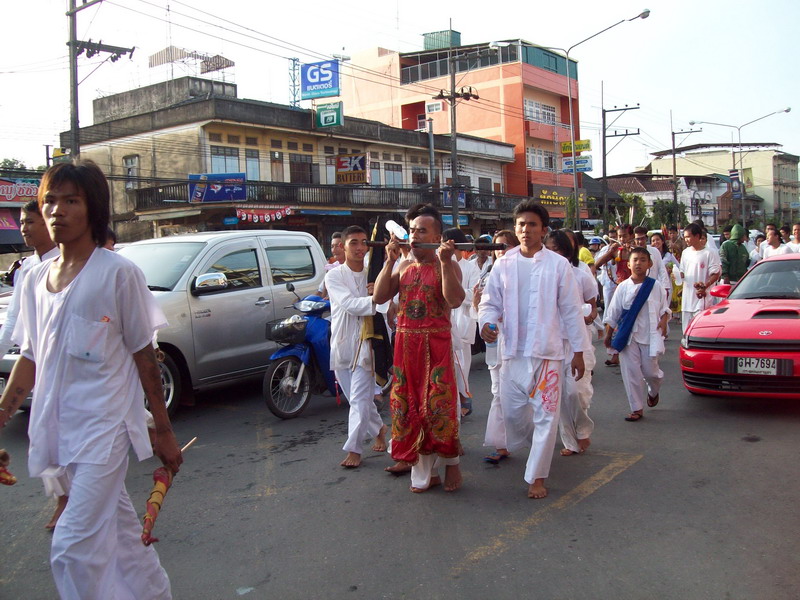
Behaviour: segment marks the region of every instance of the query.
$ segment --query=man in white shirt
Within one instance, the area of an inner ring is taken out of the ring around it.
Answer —
[[[502,332],[500,392],[509,451],[513,452],[527,445],[531,446],[525,473],[529,498],[545,498],[547,493],[544,483],[548,475],[558,432],[559,411],[565,346],[559,323],[564,323],[566,336],[574,354],[570,365],[577,381],[583,377],[585,367],[583,357],[585,334],[582,323],[582,303],[571,265],[565,258],[543,247],[542,241],[549,224],[549,214],[544,207],[534,201],[523,201],[514,208],[515,233],[520,241],[520,246],[510,249],[494,265],[479,305],[479,320],[481,335],[487,343],[495,342]]]
[[[721,274],[721,262],[718,252],[703,246],[703,229],[695,223],[690,223],[684,230],[684,239],[687,245],[681,256],[680,269],[684,283],[681,306],[682,330],[685,332],[691,319],[699,312],[712,305],[712,300],[706,290],[715,284]]]
[[[779,233],[776,229],[772,228],[767,230],[767,236],[766,240],[762,245],[762,257],[767,258],[778,255],[788,254],[793,252],[792,248],[787,244],[783,243]]]
[[[166,325],[140,270],[126,259],[101,247],[105,241],[109,215],[109,184],[96,164],[88,162],[61,163],[46,171],[39,188],[39,202],[52,239],[60,246],[60,256],[39,265],[24,278],[19,323],[21,354],[0,401],[0,428],[4,426],[35,384],[34,398],[29,423],[29,469],[31,476],[68,474],[71,480],[70,500],[55,529],[51,549],[51,566],[58,593],[65,599],[171,598],[169,580],[153,547],[142,544],[141,527],[124,485],[129,451],[132,447],[141,461],[155,452],[168,470],[177,474],[182,460],[165,407],[160,371],[152,344],[155,329]],[[147,431],[143,387],[156,426],[152,449]]]
[[[362,339],[363,318],[376,314],[376,306],[372,299],[373,283],[367,283],[367,270],[363,261],[368,249],[366,232],[359,226],[350,226],[343,231],[344,264],[328,272],[324,280],[331,300],[331,367],[342,390],[350,405],[347,441],[342,449],[348,453],[340,465],[347,468],[355,468],[361,465],[362,444],[366,439],[375,438],[374,451],[381,452],[386,450],[386,428],[373,401],[375,383],[372,350],[369,340]]]

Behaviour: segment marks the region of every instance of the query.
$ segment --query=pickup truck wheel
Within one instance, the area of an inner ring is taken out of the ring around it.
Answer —
[[[307,406],[310,396],[310,381],[308,369],[304,369],[296,392],[297,379],[303,364],[297,357],[288,356],[276,360],[271,363],[264,377],[263,390],[264,399],[271,412],[280,418],[285,419],[297,417]]]
[[[165,352],[163,361],[159,361],[159,365],[161,373],[161,378],[165,402],[169,416],[173,416],[177,411],[180,403],[181,393],[181,373],[173,359]]]

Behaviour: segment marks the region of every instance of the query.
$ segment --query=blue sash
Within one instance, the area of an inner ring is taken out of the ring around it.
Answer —
[[[650,277],[646,277],[635,297],[630,308],[622,311],[615,334],[612,338],[611,347],[620,352],[627,346],[634,324],[639,313],[646,302],[655,283],[655,279]]]

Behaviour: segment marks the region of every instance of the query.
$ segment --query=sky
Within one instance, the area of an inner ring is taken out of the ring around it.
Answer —
[[[786,153],[800,154],[800,76],[794,39],[800,18],[800,3],[795,0],[622,0],[554,2],[507,1],[494,10],[475,0],[424,4],[391,0],[368,3],[340,3],[310,0],[298,4],[247,0],[107,0],[78,12],[78,38],[123,47],[136,47],[133,57],[111,62],[106,55],[79,59],[80,125],[90,125],[92,99],[184,75],[200,75],[197,67],[179,64],[171,67],[148,68],[148,56],[170,45],[211,55],[220,54],[237,63],[224,77],[238,85],[238,97],[288,104],[289,100],[289,57],[310,62],[380,46],[401,51],[422,49],[422,33],[452,28],[461,32],[463,44],[520,38],[545,46],[568,48],[610,26],[650,9],[650,18],[624,22],[575,47],[569,55],[578,61],[581,138],[592,140],[594,176],[601,174],[600,137],[601,107],[640,106],[619,114],[609,133],[639,130],[639,135],[609,139],[608,174],[629,172],[650,162],[650,153],[671,148],[671,132],[703,129],[697,133],[676,135],[676,145],[736,142],[736,129],[711,125],[689,125],[689,121],[708,121],[738,126],[791,106],[792,112],[773,115],[741,128],[743,143],[778,143]],[[45,144],[59,145],[59,132],[69,129],[69,93],[67,0],[29,0],[3,4],[4,25],[0,46],[0,158],[17,158],[31,168],[45,163]]]

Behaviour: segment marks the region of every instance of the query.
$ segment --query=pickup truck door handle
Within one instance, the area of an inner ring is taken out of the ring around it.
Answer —
[[[271,300],[261,297],[255,302],[255,306],[265,306],[271,302]]]

